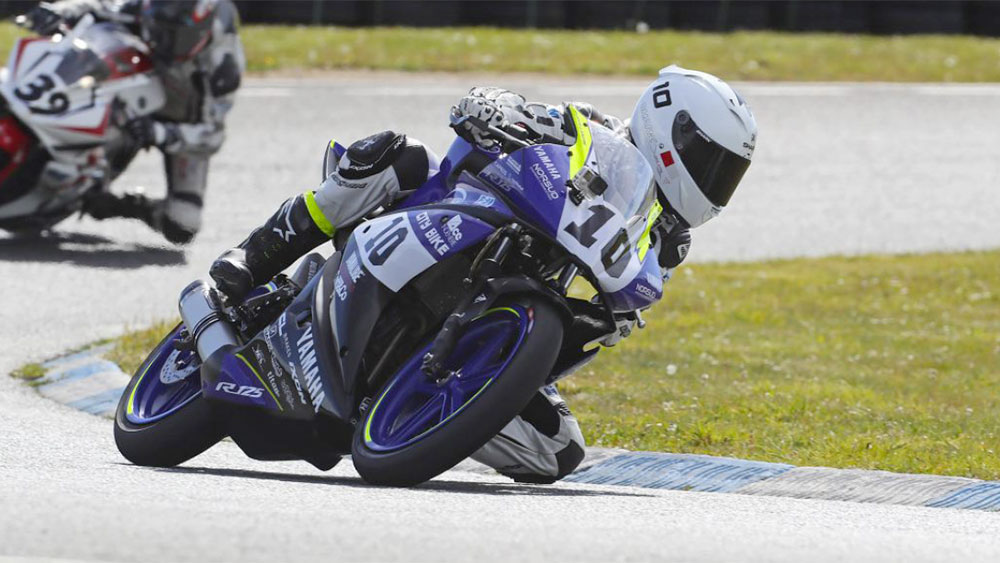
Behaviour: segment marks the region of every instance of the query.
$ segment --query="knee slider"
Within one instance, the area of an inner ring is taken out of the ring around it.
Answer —
[[[339,172],[340,176],[346,179],[361,179],[378,173],[394,163],[406,145],[406,135],[387,130],[370,136],[355,142],[347,150],[345,154],[346,158],[341,158]]]

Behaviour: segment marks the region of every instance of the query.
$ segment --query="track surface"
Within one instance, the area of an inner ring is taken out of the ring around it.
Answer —
[[[303,463],[264,464],[245,459],[232,444],[223,444],[177,470],[153,470],[126,465],[116,452],[108,422],[44,401],[24,386],[0,376],[0,556],[112,560],[473,559],[592,560],[625,559],[692,560],[996,560],[1000,555],[1000,515],[977,512],[574,485],[516,486],[504,480],[453,471],[412,491],[365,487],[346,464],[324,474]],[[213,163],[204,233],[186,250],[167,248],[139,223],[68,220],[60,236],[43,242],[0,238],[0,271],[4,279],[0,333],[0,375],[33,360],[175,314],[175,295],[188,281],[203,274],[214,255],[242,238],[286,197],[317,183],[323,146],[331,136],[345,142],[387,127],[410,133],[444,152],[451,134],[444,125],[447,107],[473,83],[502,83],[540,100],[584,99],[611,113],[628,114],[643,81],[549,80],[536,77],[489,78],[385,74],[344,74],[299,81],[278,78],[249,80],[231,118],[229,141]],[[741,260],[802,255],[997,247],[1000,243],[1000,211],[994,189],[1000,179],[996,101],[1000,86],[750,85],[741,88],[757,113],[762,130],[757,157],[730,210],[697,233],[691,260]],[[118,184],[162,187],[158,156],[142,157]]]

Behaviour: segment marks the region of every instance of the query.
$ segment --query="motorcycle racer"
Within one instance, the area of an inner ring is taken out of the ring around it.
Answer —
[[[88,13],[100,20],[110,20],[125,24],[150,47],[156,69],[167,93],[167,104],[155,114],[134,119],[124,125],[126,141],[132,144],[111,163],[111,179],[117,177],[141,149],[157,148],[163,154],[167,191],[165,199],[152,199],[139,192],[117,195],[104,191],[95,192],[85,201],[84,210],[98,220],[116,217],[139,218],[174,244],[188,243],[199,232],[210,157],[220,148],[224,140],[224,118],[231,108],[245,68],[245,58],[237,32],[238,14],[231,0],[61,0],[53,3],[42,2],[22,17],[23,24],[41,35],[55,34],[62,23],[73,24]]]
[[[498,87],[475,87],[451,109],[459,134],[471,142],[492,150],[500,142],[475,123],[490,125],[535,143],[573,144],[576,140],[569,108],[631,140],[651,164],[658,186],[658,199],[664,210],[651,230],[652,243],[665,280],[684,259],[690,246],[690,230],[718,215],[725,207],[750,163],[756,139],[757,125],[748,105],[730,86],[712,75],[673,66],[665,67],[640,97],[628,122],[609,116],[584,103],[568,103],[558,106],[527,102],[523,96]],[[209,272],[220,290],[232,299],[239,299],[256,286],[266,282],[313,248],[334,236],[337,230],[353,226],[380,209],[390,209],[439,171],[439,161],[436,155],[417,140],[385,130],[354,143],[345,151],[327,153],[337,161],[326,167],[328,175],[319,188],[286,200],[274,215],[236,247],[226,251],[213,264]],[[570,473],[584,458],[584,441],[579,425],[553,385],[541,388],[521,414],[471,457],[518,481],[553,482]],[[621,317],[616,331],[601,342],[610,347],[630,334],[636,316]]]

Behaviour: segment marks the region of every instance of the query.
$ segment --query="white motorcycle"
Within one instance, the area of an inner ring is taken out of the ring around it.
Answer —
[[[82,208],[84,199],[89,193],[106,189],[138,149],[121,127],[129,120],[154,113],[165,104],[165,93],[161,82],[155,73],[148,47],[121,23],[106,21],[98,22],[88,14],[73,26],[51,36],[19,39],[10,53],[7,67],[0,69],[0,229],[15,232],[38,232],[49,228]]]

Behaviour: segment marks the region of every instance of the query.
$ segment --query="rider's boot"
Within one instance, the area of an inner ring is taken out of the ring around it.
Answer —
[[[226,251],[213,263],[209,271],[218,288],[231,299],[240,300],[255,287],[266,283],[300,257],[331,237],[315,222],[310,212],[309,201],[313,195],[311,191],[285,201],[277,212],[236,247]]]
[[[84,205],[84,211],[95,219],[100,220],[119,217],[139,219],[150,225],[155,227],[159,202],[149,198],[141,193],[128,193],[121,195],[117,195],[107,192],[99,192],[88,197]]]

